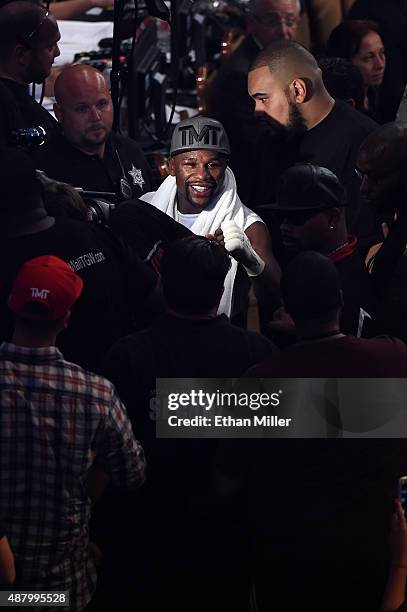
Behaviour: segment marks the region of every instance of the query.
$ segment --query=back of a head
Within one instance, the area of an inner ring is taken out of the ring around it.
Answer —
[[[281,281],[281,292],[285,308],[295,321],[301,323],[314,320],[334,318],[341,303],[341,294],[340,279],[334,263],[323,255],[312,251],[306,251],[296,256],[285,268]]]
[[[354,101],[356,110],[362,110],[365,96],[365,90],[363,78],[359,68],[346,59],[341,57],[324,57],[319,60],[319,65],[322,71],[322,77],[326,88],[332,97],[349,102],[350,100]]]
[[[54,255],[46,255],[37,257],[27,261],[23,264],[14,280],[8,302],[9,307],[20,321],[30,323],[35,328],[42,329],[48,325],[65,318],[81,294],[83,287],[83,281],[72,269],[69,264]]]
[[[44,18],[46,9],[33,0],[13,0],[0,7],[0,60],[7,60],[12,49],[18,43],[26,44],[29,36],[39,25]]]
[[[83,221],[89,221],[88,209],[84,201],[77,190],[70,185],[66,183],[54,180],[49,177],[42,171],[37,171],[37,175],[43,187],[44,206],[48,215],[55,217],[61,216]]]
[[[359,156],[364,153],[376,164],[382,164],[382,169],[389,171],[392,169],[403,168],[407,168],[407,124],[403,122],[390,122],[379,127],[368,135],[362,143],[360,147]]]
[[[203,315],[209,312],[219,302],[225,278],[230,267],[230,258],[225,249],[217,243],[200,236],[189,236],[175,241],[166,248],[160,266],[161,278],[164,296],[167,304],[174,311],[189,315]]]
[[[2,177],[0,183],[0,214],[12,215],[28,212],[43,205],[42,190],[42,185],[38,179],[35,167],[31,159],[22,149],[4,147],[0,149],[0,164]]]
[[[378,26],[375,22],[367,20],[345,20],[333,29],[328,40],[326,50],[327,55],[334,57],[341,57],[350,60],[357,54],[360,48],[362,40],[369,32],[373,32],[380,33]]]
[[[317,61],[314,57],[307,49],[297,42],[282,39],[272,43],[261,51],[256,57],[252,63],[249,70],[252,71],[258,68],[268,67],[271,73],[282,73],[289,79],[299,77],[306,77],[313,78],[319,74],[319,69]]]

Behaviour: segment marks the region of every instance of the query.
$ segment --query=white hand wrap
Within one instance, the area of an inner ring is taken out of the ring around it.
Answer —
[[[263,271],[265,267],[265,263],[253,248],[248,238],[243,230],[233,221],[226,221],[221,224],[221,229],[223,233],[225,246],[226,250],[240,263],[244,266],[249,276],[259,276]]]

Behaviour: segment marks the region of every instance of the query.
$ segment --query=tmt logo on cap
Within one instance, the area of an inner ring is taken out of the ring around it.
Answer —
[[[215,151],[226,156],[230,156],[230,147],[227,135],[221,123],[214,119],[202,116],[196,116],[182,121],[176,125],[171,139],[170,154],[173,155],[183,152],[200,149],[211,150]]]
[[[181,135],[181,146],[183,147],[192,146],[196,144],[203,143],[217,147],[220,139],[221,128],[216,126],[204,125],[200,132],[198,133],[193,125],[186,125],[178,129]]]
[[[54,321],[65,316],[79,297],[83,287],[83,281],[66,262],[55,256],[49,255],[35,258],[25,262],[19,271],[14,281],[8,303],[11,310],[18,316],[25,319]]]

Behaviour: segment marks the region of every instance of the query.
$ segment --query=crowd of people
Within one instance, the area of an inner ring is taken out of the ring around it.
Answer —
[[[113,131],[112,99],[103,74],[90,65],[68,65],[55,80],[55,118],[28,94],[29,83],[41,83],[51,72],[60,37],[57,19],[74,17],[92,6],[110,6],[109,0],[63,0],[47,9],[31,0],[11,0],[0,4],[0,590],[49,594],[42,608],[92,612],[165,609],[171,612],[263,612],[286,610],[393,612],[406,609],[407,525],[398,496],[399,478],[407,473],[407,443],[401,398],[407,376],[407,125],[396,118],[407,80],[407,10],[402,1],[349,3],[347,16],[307,48],[295,40],[305,8],[311,9],[296,0],[250,0],[247,13],[247,33],[241,45],[221,63],[208,88],[206,114],[189,117],[173,126],[167,176],[160,184],[137,141]],[[303,413],[304,437],[157,437],[157,379],[232,380],[261,392],[268,379],[311,381],[299,407]],[[43,146],[31,146],[23,130],[41,126],[47,134]],[[259,317],[255,330],[248,312],[254,298]],[[311,391],[314,380],[322,381],[323,399]],[[356,381],[358,392],[350,399],[345,390]]]

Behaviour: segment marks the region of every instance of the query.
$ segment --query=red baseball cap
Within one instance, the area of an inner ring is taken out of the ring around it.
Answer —
[[[34,320],[44,320],[53,321],[64,317],[79,297],[83,287],[83,281],[66,262],[55,256],[49,255],[34,258],[24,263],[20,269],[14,281],[8,303],[11,310],[19,317]]]

